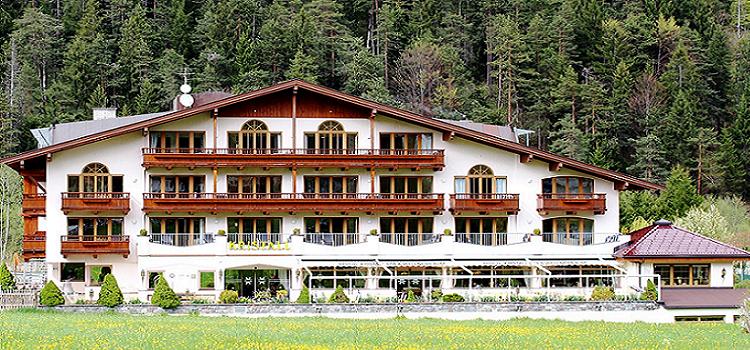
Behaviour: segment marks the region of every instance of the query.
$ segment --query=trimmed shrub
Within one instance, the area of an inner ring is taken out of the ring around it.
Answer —
[[[342,286],[338,285],[335,291],[331,296],[328,301],[330,303],[348,303],[351,301],[345,293]]]
[[[414,290],[408,290],[407,295],[407,296],[404,301],[404,302],[409,303],[415,303],[418,301],[416,296],[413,291]]]
[[[612,288],[605,286],[595,286],[592,292],[591,300],[596,301],[606,301],[613,300],[615,296],[614,290]]]
[[[220,303],[225,304],[232,304],[237,303],[239,298],[238,293],[237,291],[231,290],[225,290],[220,293],[219,299]]]
[[[303,286],[303,288],[301,292],[296,301],[297,304],[309,304],[310,302],[310,297],[309,290],[307,286]]]
[[[430,292],[430,294],[431,300],[436,301],[438,301],[442,299],[443,294],[441,289],[435,289]]]
[[[3,263],[4,264],[0,264],[0,290],[11,291],[9,290],[14,290],[16,286],[15,283],[14,277],[11,273],[7,267],[7,265]]]
[[[465,300],[466,299],[462,296],[458,294],[453,293],[451,294],[446,294],[442,296],[442,301],[445,302],[464,302]]]
[[[158,281],[151,299],[151,303],[160,307],[164,309],[172,309],[177,307],[181,304],[179,299],[173,290],[171,289],[163,275],[164,274],[159,274]]]
[[[112,308],[117,306],[122,305],[124,300],[123,295],[113,274],[110,273],[105,276],[104,281],[100,290],[99,294],[99,298],[97,304],[105,306]]]
[[[641,293],[640,299],[643,300],[647,300],[654,301],[658,300],[658,292],[655,285],[652,280],[648,280],[647,284],[646,289],[643,293]]]
[[[43,288],[40,293],[40,304],[46,306],[51,307],[64,304],[65,300],[60,290],[53,281],[48,281]]]

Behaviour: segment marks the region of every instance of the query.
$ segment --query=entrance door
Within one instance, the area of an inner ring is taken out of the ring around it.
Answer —
[[[260,292],[269,292],[271,297],[275,297],[277,291],[286,289],[283,282],[287,282],[283,271],[279,270],[270,270],[254,269],[252,270],[227,270],[225,273],[225,289],[237,291],[240,297],[253,298]]]

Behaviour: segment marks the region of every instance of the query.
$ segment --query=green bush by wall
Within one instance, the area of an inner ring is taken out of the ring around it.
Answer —
[[[345,293],[341,285],[338,285],[335,291],[331,296],[329,299],[329,303],[349,303],[350,299],[348,297]]]
[[[113,274],[110,273],[105,276],[104,281],[100,290],[99,297],[97,304],[105,306],[112,308],[117,306],[122,305],[124,300],[123,295]]]
[[[48,281],[43,288],[40,293],[40,304],[49,307],[61,305],[65,303],[65,300],[60,290],[53,281]]]
[[[220,303],[227,304],[232,304],[237,303],[239,298],[238,293],[237,291],[231,290],[225,290],[220,293],[219,299]]]
[[[151,299],[151,303],[160,307],[164,309],[172,309],[177,307],[181,304],[179,299],[173,290],[171,289],[163,275],[164,274],[159,274],[158,282],[155,288],[154,293]]]

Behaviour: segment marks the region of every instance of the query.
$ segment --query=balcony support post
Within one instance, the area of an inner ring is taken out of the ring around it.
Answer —
[[[295,85],[293,89],[292,96],[292,114],[291,118],[292,126],[292,149],[296,149],[297,145],[296,140],[296,128],[297,106],[297,102],[298,86]]]

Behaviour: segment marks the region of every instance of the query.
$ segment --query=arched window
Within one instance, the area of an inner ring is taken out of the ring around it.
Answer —
[[[570,245],[588,245],[593,244],[593,227],[594,221],[590,219],[574,217],[557,217],[543,220],[543,241],[548,242]]]
[[[110,175],[108,168],[104,165],[100,163],[91,163],[83,167],[81,174],[68,175],[68,192],[123,192],[123,175]]]
[[[356,133],[347,133],[339,122],[333,121],[325,121],[319,125],[318,130],[313,133],[309,133],[305,135],[306,141],[306,147],[309,149],[320,150],[324,153],[328,153],[329,151],[352,150],[356,149]]]
[[[476,165],[469,170],[467,176],[461,177],[456,177],[455,182],[455,189],[457,194],[483,194],[506,193],[506,178],[494,176],[492,169],[485,165]]]
[[[244,124],[239,132],[229,132],[229,144],[231,148],[246,150],[252,150],[252,153],[263,152],[267,150],[274,150],[279,148],[280,144],[280,133],[270,132],[267,125],[263,122],[259,120],[250,120]]]

